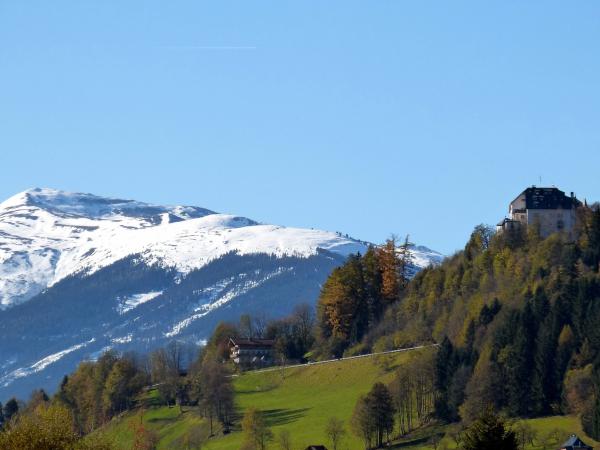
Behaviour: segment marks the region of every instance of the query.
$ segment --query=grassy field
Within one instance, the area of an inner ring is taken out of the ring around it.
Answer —
[[[357,398],[368,391],[375,381],[389,382],[393,376],[394,369],[410,358],[418,358],[421,352],[432,351],[427,349],[381,357],[359,359],[271,372],[247,373],[235,379],[236,405],[240,416],[247,407],[255,407],[262,410],[275,436],[284,429],[290,432],[294,449],[302,449],[311,444],[329,444],[323,430],[327,419],[334,416],[348,423]],[[151,392],[142,411],[130,413],[112,421],[104,430],[107,436],[122,449],[130,449],[133,441],[132,423],[143,421],[145,427],[155,431],[160,438],[159,449],[184,448],[184,438],[192,429],[201,434],[207,434],[207,424],[199,415],[197,409],[160,406]],[[577,418],[558,416],[525,421],[536,431],[539,438],[531,449],[543,449],[542,442],[549,448],[557,448],[556,442],[574,431],[591,445],[599,445],[583,434]],[[430,438],[436,434],[442,435],[447,430],[441,427],[429,427],[418,431],[392,447],[413,450],[431,449]],[[232,450],[241,448],[242,434],[238,424],[230,435],[211,438],[202,448],[212,450]],[[361,443],[349,433],[343,445],[344,450],[358,450],[363,448]],[[454,442],[446,436],[440,448],[455,448]],[[279,448],[273,442],[269,448]]]

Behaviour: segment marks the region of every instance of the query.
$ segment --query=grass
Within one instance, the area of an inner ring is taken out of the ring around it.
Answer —
[[[196,408],[167,407],[159,403],[156,389],[151,391],[143,398],[143,406],[136,411],[114,418],[99,433],[113,443],[118,450],[132,449],[134,441],[134,434],[133,427],[142,422],[144,427],[154,432],[159,439],[158,449],[170,449],[181,448],[181,442],[190,430],[195,429],[208,434],[208,425],[200,415]]]
[[[290,432],[295,447],[304,448],[311,444],[326,444],[324,428],[328,419],[335,416],[348,423],[355,404],[359,396],[368,392],[376,381],[388,382],[392,379],[395,368],[409,357],[419,357],[416,351],[372,358],[364,358],[286,370],[283,374],[279,371],[259,373],[247,373],[237,379],[235,383],[237,405],[241,411],[249,407],[255,407],[264,412],[267,422],[275,435],[285,428]],[[228,436],[214,441],[206,448],[213,450],[240,448],[242,440],[241,433],[235,432]],[[348,439],[348,449],[362,449],[361,442],[352,442]]]
[[[323,430],[329,417],[338,417],[348,424],[356,401],[360,395],[368,392],[376,381],[389,382],[393,377],[394,369],[410,358],[417,358],[429,349],[370,358],[334,362],[327,364],[267,372],[249,372],[235,378],[236,406],[239,417],[247,407],[255,407],[262,411],[275,436],[283,430],[288,430],[291,436],[294,449],[303,449],[310,445],[324,444],[330,446]],[[145,400],[143,409],[115,419],[104,429],[105,434],[116,444],[118,449],[130,449],[133,442],[132,424],[141,420],[147,428],[155,431],[160,438],[159,449],[183,448],[181,439],[192,430],[199,430],[203,433],[207,432],[208,425],[200,416],[196,408],[184,407],[182,413],[178,407],[168,408],[159,404],[154,391],[150,391]],[[558,448],[559,440],[571,433],[576,433],[591,445],[600,445],[583,434],[578,418],[570,416],[556,416],[525,421],[535,430],[539,438],[551,435],[557,437],[545,440],[550,448]],[[418,450],[431,449],[430,440],[435,434],[442,436],[447,430],[440,426],[432,426],[416,430],[409,436],[389,447],[396,449]],[[230,434],[213,437],[201,448],[211,450],[233,450],[241,447],[243,437],[239,425],[240,420],[236,420],[236,424]],[[348,432],[342,450],[358,450],[364,448],[361,442]],[[528,446],[527,450],[542,450],[541,439],[537,439],[534,446]],[[454,442],[448,436],[441,441],[449,448],[455,448]],[[278,448],[275,442],[269,448]]]

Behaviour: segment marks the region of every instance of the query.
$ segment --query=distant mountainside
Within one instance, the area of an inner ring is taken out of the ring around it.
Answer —
[[[173,339],[197,343],[207,338],[219,320],[237,320],[240,314],[247,312],[275,317],[288,313],[298,302],[315,302],[324,279],[351,253],[364,252],[368,244],[337,233],[262,224],[247,218],[222,214],[192,206],[159,206],[133,201],[46,189],[32,189],[14,196],[0,204],[0,340],[0,400],[10,395],[26,396],[33,387],[55,388],[61,377],[83,359],[92,359],[106,349],[149,351]],[[425,247],[414,246],[414,273],[423,267],[440,262],[444,256]]]

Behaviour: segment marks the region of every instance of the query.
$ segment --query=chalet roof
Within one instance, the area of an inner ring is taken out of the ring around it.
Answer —
[[[230,345],[236,346],[240,348],[271,348],[274,344],[275,340],[269,339],[248,338],[230,337]]]
[[[561,449],[570,450],[592,450],[592,447],[591,447],[587,445],[577,436],[573,434],[573,435],[570,436],[566,442],[562,444]]]
[[[574,195],[568,196],[562,191],[555,187],[545,188],[532,186],[524,190],[520,195],[525,195],[526,205],[526,209],[572,209],[581,205],[580,201],[576,199]]]

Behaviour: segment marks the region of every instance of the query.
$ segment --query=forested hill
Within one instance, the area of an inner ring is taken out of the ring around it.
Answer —
[[[600,210],[586,207],[578,210],[579,222],[576,242],[570,242],[559,233],[542,240],[534,227],[496,235],[489,227],[477,226],[464,249],[437,266],[424,270],[404,286],[399,283],[397,298],[390,302],[375,325],[367,328],[360,339],[337,333],[331,310],[353,323],[368,323],[368,308],[353,307],[343,300],[362,295],[363,305],[369,305],[369,285],[385,283],[384,269],[376,279],[368,276],[369,255],[352,259],[332,275],[324,287],[319,305],[320,313],[321,339],[327,342],[343,340],[346,353],[396,348],[410,344],[434,341],[441,343],[436,370],[436,415],[443,420],[471,420],[487,403],[512,416],[537,416],[554,413],[582,413],[584,425],[590,434],[597,438],[600,427],[596,394],[600,389],[600,278],[598,270],[600,254]]]

